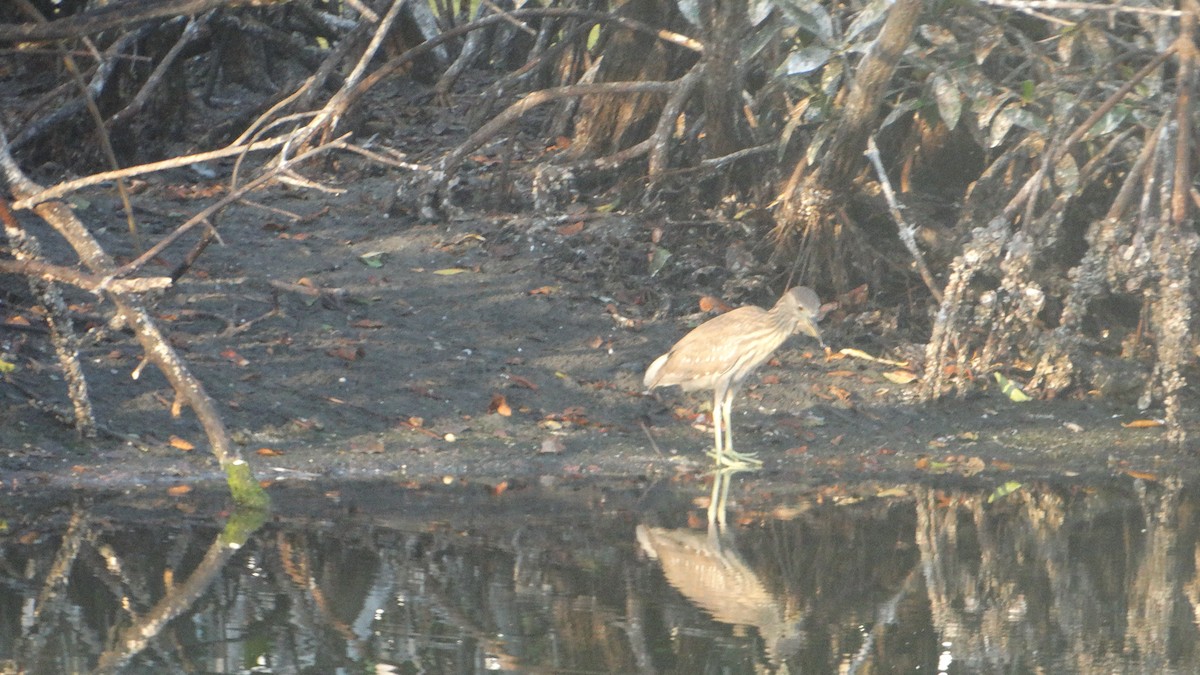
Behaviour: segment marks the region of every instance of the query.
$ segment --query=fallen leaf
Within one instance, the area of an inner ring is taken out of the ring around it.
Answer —
[[[382,321],[369,319],[362,319],[352,323],[352,326],[356,328],[373,329],[383,328],[386,325]]]
[[[652,251],[648,256],[648,266],[649,276],[654,277],[664,267],[671,256],[671,252],[661,246],[654,246]]]
[[[919,378],[916,374],[909,371],[899,370],[883,372],[882,374],[884,378],[896,384],[908,384],[917,380]]]
[[[365,354],[365,350],[360,346],[351,347],[347,346],[330,349],[326,351],[327,355],[333,357],[349,362],[353,362],[361,359]]]
[[[838,299],[840,304],[844,306],[856,306],[865,304],[868,297],[869,287],[867,284],[863,284],[841,295]]]
[[[257,450],[256,454],[260,456],[282,456],[284,453],[278,450],[272,449],[273,448],[262,447]]]
[[[177,436],[171,435],[168,442],[171,447],[185,451],[190,451],[195,449],[194,445],[188,441]]]
[[[706,312],[715,310],[724,313],[730,311],[731,307],[718,298],[708,295],[704,295],[699,299],[698,304],[701,311]]]
[[[554,286],[546,285],[528,291],[527,294],[532,296],[541,295],[552,295],[557,292],[558,292],[559,288]]]
[[[1157,474],[1150,472],[1141,471],[1132,469],[1126,469],[1124,473],[1132,478],[1149,481],[1156,482],[1158,481]]]
[[[492,397],[489,406],[489,413],[495,413],[505,417],[510,417],[512,414],[512,410],[503,394],[495,393]]]
[[[1127,423],[1122,423],[1121,427],[1128,428],[1132,428],[1136,429],[1143,428],[1151,428],[1165,426],[1165,420],[1159,419],[1140,419],[1138,420],[1134,420]]]
[[[502,481],[496,485],[491,487],[490,492],[493,496],[497,496],[501,495],[506,492],[509,486],[509,481]]]
[[[464,268],[446,268],[442,269],[434,270],[433,274],[438,275],[447,276],[460,274],[469,272],[471,270]]]
[[[538,390],[539,386],[527,378],[517,375],[510,374],[508,378],[518,386],[532,390]]]
[[[997,371],[993,376],[1001,388],[1001,392],[1011,400],[1015,402],[1027,402],[1033,400],[1030,396],[1021,390],[1020,387]]]
[[[838,353],[846,356],[897,367],[902,368],[909,366],[907,361],[901,362],[873,356],[861,350],[853,348],[842,348]]]
[[[248,366],[250,362],[236,351],[232,349],[226,349],[221,352],[221,356],[239,367],[244,367]]]
[[[384,252],[380,251],[373,251],[359,255],[359,260],[365,265],[372,268],[381,268],[383,265]]]
[[[551,437],[543,440],[538,451],[538,454],[560,454],[565,450],[565,446],[562,440],[556,437]]]
[[[765,375],[760,378],[761,384],[776,385],[781,382],[780,376],[771,374],[772,375]]]
[[[185,485],[176,485],[178,486],[173,486],[167,489],[167,494],[173,496],[181,496],[190,493],[192,490],[191,486]]]
[[[827,376],[832,377],[850,377],[855,375],[855,371],[845,370],[835,370],[827,373]]]
[[[561,235],[566,236],[571,236],[580,233],[584,227],[583,221],[576,221],[574,222],[557,228],[557,232]]]

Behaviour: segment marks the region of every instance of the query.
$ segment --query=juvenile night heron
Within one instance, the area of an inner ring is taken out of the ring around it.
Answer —
[[[718,316],[702,324],[683,337],[665,354],[657,358],[646,371],[643,384],[649,389],[664,386],[679,385],[684,391],[713,390],[714,457],[719,466],[745,466],[748,462],[762,463],[751,454],[738,453],[733,450],[730,417],[733,397],[745,379],[773,353],[791,335],[801,331],[824,344],[816,325],[821,302],[815,292],[808,287],[797,287],[786,292],[770,311],[748,305]]]

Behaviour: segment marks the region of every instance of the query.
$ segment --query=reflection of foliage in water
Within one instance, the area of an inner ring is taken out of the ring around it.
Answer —
[[[604,511],[549,498],[426,499],[401,496],[377,515],[331,510],[312,518],[282,517],[256,530],[257,523],[228,520],[224,531],[250,535],[237,549],[205,517],[173,520],[112,505],[39,507],[37,517],[11,518],[0,556],[9,581],[0,592],[0,654],[12,668],[28,671],[238,671],[258,665],[277,671],[329,672],[375,664],[429,672],[528,669],[687,672],[720,668],[743,673],[787,664],[795,672],[853,671],[876,664],[910,670],[950,663],[964,671],[1194,670],[1200,660],[1195,644],[1197,534],[1191,522],[1198,496],[1176,484],[1026,487],[988,505],[986,490],[907,486],[911,498],[789,509],[791,518],[726,527],[717,534],[698,528],[636,527],[672,543],[648,560],[633,540],[637,517],[678,521],[687,496],[644,502],[639,495],[608,494]],[[744,579],[734,597],[679,579],[680,566],[668,556],[702,555]]]

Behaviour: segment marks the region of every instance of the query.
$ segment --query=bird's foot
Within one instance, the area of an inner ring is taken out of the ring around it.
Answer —
[[[730,450],[719,453],[714,449],[706,454],[715,459],[717,464],[720,469],[745,469],[758,468],[763,465],[763,461],[757,457],[756,453],[742,453]]]

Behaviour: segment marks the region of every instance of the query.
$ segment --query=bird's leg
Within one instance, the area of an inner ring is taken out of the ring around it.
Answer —
[[[735,392],[732,387],[721,393],[719,403],[714,401],[714,430],[717,437],[716,443],[717,451],[714,456],[719,467],[738,468],[747,468],[751,466],[761,466],[762,462],[752,453],[739,453],[734,451],[732,441],[731,410]],[[722,425],[724,429],[722,436]]]
[[[714,393],[713,407],[711,412],[714,431],[714,450],[710,454],[716,461],[718,467],[722,466],[723,448],[722,417],[722,395],[718,388]]]
[[[718,468],[714,473],[714,479],[707,516],[710,524],[726,525],[726,505],[729,477],[732,472]],[[725,488],[721,489],[723,484]]]

